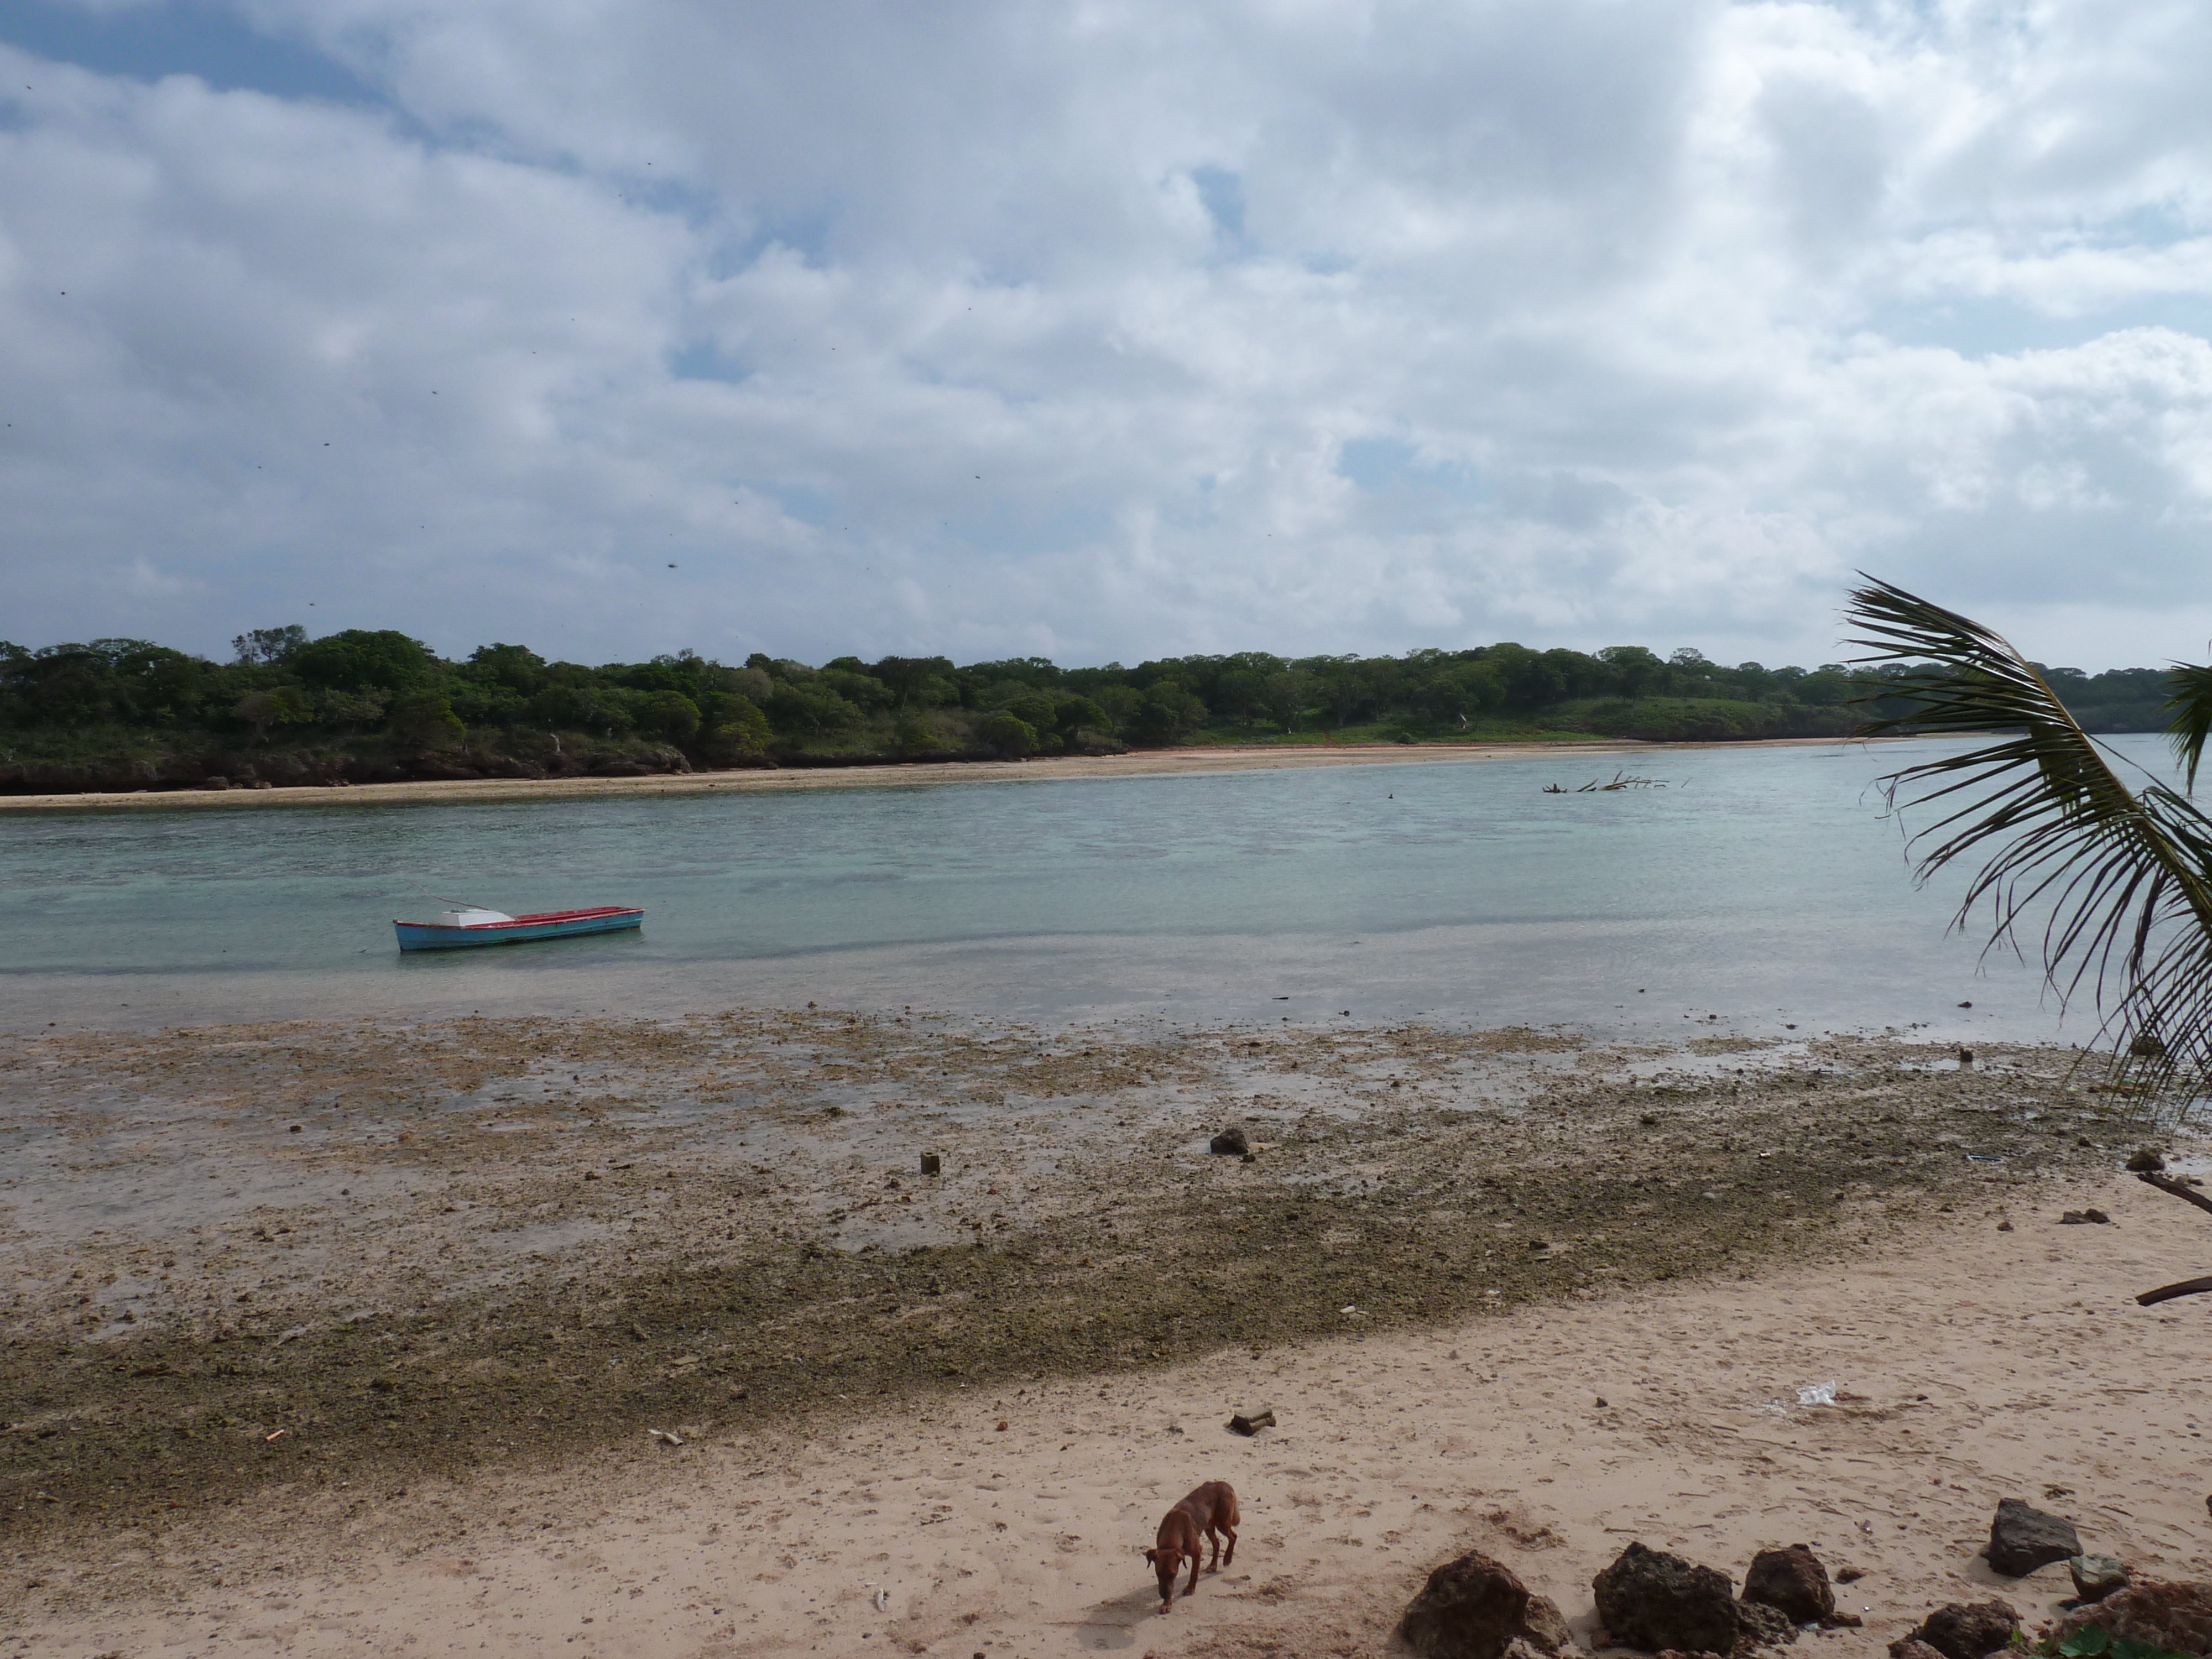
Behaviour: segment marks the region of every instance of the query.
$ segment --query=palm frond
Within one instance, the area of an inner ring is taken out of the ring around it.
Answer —
[[[1912,665],[1903,679],[1883,681],[1882,697],[1912,699],[1908,712],[1867,722],[1863,736],[1899,732],[1987,736],[1990,742],[1904,769],[1881,781],[1892,808],[1936,811],[1909,840],[1923,882],[1960,859],[1981,858],[1954,921],[1963,929],[1987,906],[1990,947],[2020,947],[2016,930],[2032,915],[2044,917],[2040,945],[2045,975],[2063,1006],[2087,989],[2130,1091],[2152,1100],[2205,1074],[2212,1057],[2212,822],[2183,795],[2154,781],[2130,791],[2033,666],[1994,630],[1870,577],[1845,611],[1870,654],[1856,661]]]
[[[2166,677],[2170,693],[2163,707],[2173,712],[2169,725],[2180,760],[2185,769],[2185,787],[2192,792],[2203,748],[2212,733],[2212,666],[2177,665]]]

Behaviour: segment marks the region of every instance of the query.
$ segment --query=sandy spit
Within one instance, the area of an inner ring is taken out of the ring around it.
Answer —
[[[1589,1634],[1591,1575],[1634,1538],[1741,1574],[1754,1548],[1796,1541],[1864,1574],[1838,1596],[1865,1628],[1800,1638],[1816,1656],[1875,1656],[1937,1601],[2002,1595],[2032,1620],[2050,1617],[2066,1587],[2063,1567],[2002,1581],[1975,1554],[1998,1498],[2017,1495],[2075,1516],[2089,1547],[2171,1577],[2203,1570],[2204,1305],[2137,1310],[2130,1294],[2203,1261],[2203,1218],[2129,1180],[2053,1182],[2004,1234],[1986,1214],[1947,1218],[1899,1249],[1844,1265],[1777,1265],[1757,1275],[1382,1335],[1358,1334],[1232,1353],[1140,1376],[988,1388],[787,1433],[686,1425],[679,1448],[637,1435],[584,1464],[247,1509],[188,1531],[137,1516],[130,1547],[105,1561],[11,1563],[21,1650],[41,1655],[564,1653],[731,1659],[750,1655],[1177,1656],[1382,1654],[1391,1621],[1427,1566],[1472,1546],[1498,1554]],[[1165,1506],[1208,1476],[1236,1483],[1245,1521],[1235,1565],[1161,1618],[1139,1551]],[[1281,1426],[1249,1441],[1224,1431],[1229,1412],[1266,1400]],[[2058,1227],[2059,1206],[2100,1203],[2116,1225]],[[1798,1405],[1799,1389],[1833,1382],[1836,1405]]]
[[[1656,744],[1622,739],[1517,744],[1220,748],[1141,751],[1121,756],[1047,757],[1022,761],[816,767],[611,778],[495,779],[416,781],[337,787],[302,787],[216,790],[194,789],[0,796],[0,812],[85,810],[167,811],[213,806],[233,808],[495,802],[849,788],[907,787],[967,782],[1042,781],[1075,778],[1177,775],[1368,764],[1413,764],[1512,758],[1582,757],[1691,749],[1817,746],[1864,741],[1857,738],[1785,738],[1722,744]]]

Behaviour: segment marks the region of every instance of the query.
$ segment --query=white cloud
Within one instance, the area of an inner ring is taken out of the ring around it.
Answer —
[[[450,649],[501,636],[592,659],[666,649],[1051,653],[1073,661],[1220,647],[1389,650],[1508,637],[1815,661],[1832,654],[1839,588],[1856,565],[2049,631],[2022,643],[2067,658],[2070,617],[2105,664],[2196,651],[2212,594],[2201,552],[2212,469],[2212,119],[2196,84],[2212,23],[2196,6],[1458,3],[731,8],[709,4],[238,0],[254,27],[339,58],[385,108],[103,76],[0,48],[0,462],[7,635],[27,641],[135,631],[206,648],[269,622],[407,626]]]

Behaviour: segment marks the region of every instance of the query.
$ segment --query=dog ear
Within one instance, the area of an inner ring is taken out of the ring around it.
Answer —
[[[1146,1560],[1157,1565],[1157,1549],[1152,1547],[1146,1547],[1143,1552]]]

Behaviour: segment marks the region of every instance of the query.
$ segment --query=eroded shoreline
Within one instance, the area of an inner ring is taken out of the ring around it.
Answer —
[[[2001,1207],[2044,1176],[2109,1164],[2129,1127],[2066,1081],[2068,1050],[1989,1049],[1967,1070],[1947,1050],[1867,1038],[1782,1045],[1715,1036],[1676,1049],[1595,1047],[1567,1032],[1109,1025],[1053,1032],[959,1018],[744,1010],[681,1020],[508,1018],[32,1036],[0,1040],[9,1088],[0,1146],[0,1264],[6,1266],[0,1502],[22,1535],[95,1535],[120,1515],[379,1493],[416,1479],[566,1463],[664,1426],[745,1429],[1048,1378],[1128,1375],[1227,1349],[1426,1325],[1878,1247],[1954,1206]],[[1254,1161],[1208,1155],[1203,1138],[1234,1121],[1254,1139]]]

